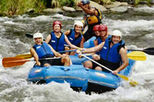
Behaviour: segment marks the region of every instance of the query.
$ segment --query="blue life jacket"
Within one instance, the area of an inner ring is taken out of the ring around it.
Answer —
[[[105,43],[103,47],[100,52],[100,55],[102,59],[112,63],[119,63],[120,64],[122,62],[121,57],[119,53],[120,48],[123,47],[124,47],[125,43],[122,39],[119,43],[115,44],[110,48],[111,39],[110,35],[105,41]]]
[[[50,55],[54,56],[54,54],[49,46],[46,42],[43,42],[42,45],[37,45],[36,43],[33,47],[38,55],[40,59],[41,58],[42,58],[46,56]]]
[[[51,41],[50,39],[49,43],[53,48],[55,51],[64,51],[65,37],[63,33],[62,33],[60,38],[57,38],[54,33],[55,32],[51,32]]]
[[[71,29],[69,35],[67,35],[68,38],[70,42],[74,45],[78,46],[79,48],[80,44],[80,43],[83,37],[81,33],[76,39],[75,36],[75,30],[73,29]]]
[[[97,40],[98,41],[98,45],[103,42],[101,38],[102,37],[97,37],[96,41]]]
[[[97,37],[96,40],[98,41],[98,45],[102,43],[103,42],[101,38],[102,37]],[[110,34],[108,37],[108,39],[112,37]],[[97,52],[98,56],[100,52]]]

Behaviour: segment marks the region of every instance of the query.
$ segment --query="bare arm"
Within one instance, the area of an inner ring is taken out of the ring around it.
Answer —
[[[94,9],[89,9],[85,7],[82,3],[81,1],[80,3],[79,1],[78,6],[82,8],[84,12],[90,15],[94,15],[97,16],[98,14],[96,10]]]
[[[71,44],[66,35],[65,36],[65,39],[66,43],[72,48],[77,49],[80,48],[76,46],[72,44]]]
[[[103,48],[104,44],[104,42],[100,43],[100,44],[96,46],[91,48],[85,49],[84,53],[94,52],[98,51]]]
[[[80,43],[80,48],[83,48],[84,46],[84,37],[83,37]]]
[[[121,56],[122,61],[122,65],[114,71],[112,72],[115,74],[116,74],[128,66],[129,63],[127,55],[127,49],[126,49],[122,47],[119,52]]]
[[[98,44],[98,40],[94,40],[94,45],[97,46]]]
[[[48,44],[51,39],[51,35],[49,34],[46,39],[45,42]]]
[[[49,44],[48,44],[51,49],[51,50],[54,54],[56,57],[62,57],[62,55],[54,50]]]
[[[69,33],[70,35],[70,30],[67,30],[64,34],[67,36]]]
[[[36,64],[40,66],[39,58],[36,52],[32,47],[30,50],[30,52],[34,58],[36,62]]]

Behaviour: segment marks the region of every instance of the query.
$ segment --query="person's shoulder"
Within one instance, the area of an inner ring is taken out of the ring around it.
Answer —
[[[65,35],[69,35],[71,31],[72,30],[68,30],[64,32]]]
[[[125,54],[123,53],[127,54],[127,49],[123,47],[121,47],[119,52],[122,54],[122,53]]]

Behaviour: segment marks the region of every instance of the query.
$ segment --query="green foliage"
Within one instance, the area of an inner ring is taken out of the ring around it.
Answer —
[[[139,3],[144,1],[148,3],[146,4],[150,4],[151,0],[134,0],[134,4],[136,5],[139,4]]]
[[[54,7],[57,7],[68,6],[72,7],[75,6],[75,0],[52,0],[51,4],[53,8]]]
[[[31,9],[35,11],[36,12],[40,12],[45,8],[44,5],[44,1],[40,0],[1,0],[0,3],[0,12],[6,15],[15,15],[22,14],[26,12]]]
[[[111,4],[111,0],[91,0],[100,4]]]

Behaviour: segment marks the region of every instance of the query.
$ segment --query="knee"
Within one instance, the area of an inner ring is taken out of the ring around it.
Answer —
[[[69,47],[65,47],[65,50],[70,50],[70,48]]]
[[[95,68],[95,70],[102,71],[102,68],[98,66]]]
[[[84,62],[84,67],[87,68],[93,69],[92,68],[92,62],[91,61],[88,61]]]
[[[100,60],[100,56],[96,54],[95,54],[92,56],[94,60]]]
[[[45,63],[44,66],[47,67],[52,66],[48,63]]]
[[[61,62],[65,64],[63,65],[68,65],[68,66],[72,64],[71,59],[70,60],[69,56],[64,56],[63,58],[62,56]]]

